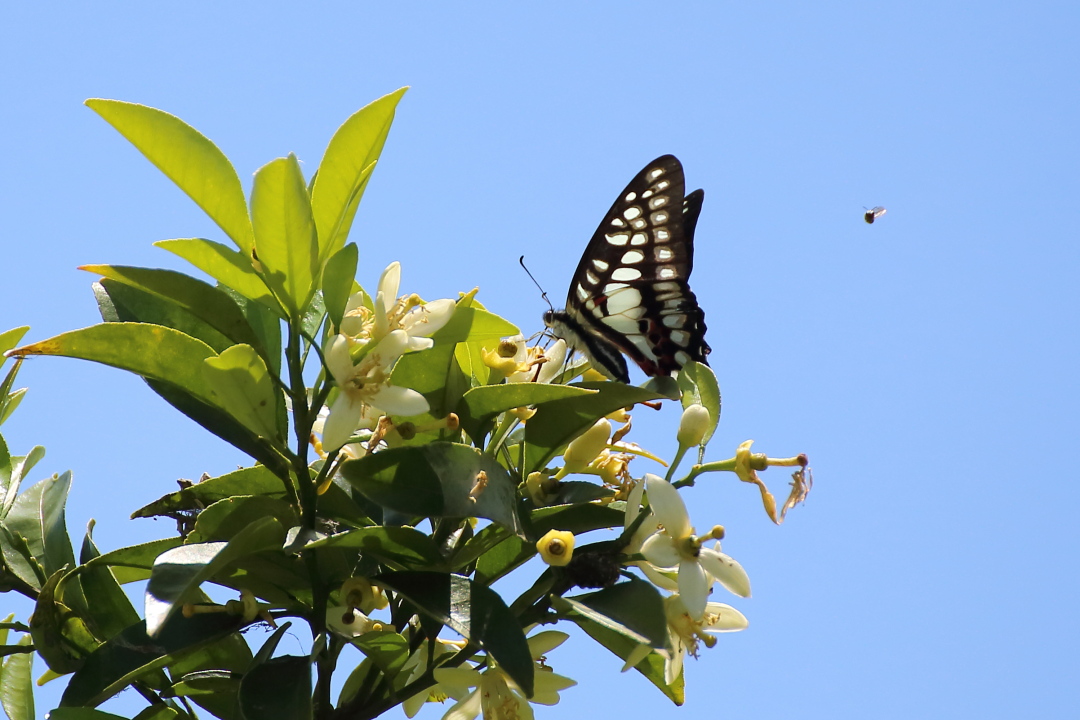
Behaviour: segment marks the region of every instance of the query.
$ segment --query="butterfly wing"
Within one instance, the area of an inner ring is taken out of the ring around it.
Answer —
[[[704,195],[701,189],[685,195],[685,183],[681,164],[673,155],[665,155],[648,164],[625,188],[594,233],[573,276],[565,313],[579,326],[631,357],[649,376],[670,375],[693,359],[704,363],[710,350],[704,339],[704,315],[687,283],[693,266],[693,238]]]

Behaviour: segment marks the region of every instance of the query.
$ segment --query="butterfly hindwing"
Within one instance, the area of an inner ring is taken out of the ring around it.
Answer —
[[[630,356],[649,376],[670,375],[691,360],[704,361],[710,347],[704,342],[705,319],[687,282],[693,266],[693,238],[704,194],[700,189],[686,195],[682,166],[674,156],[664,155],[646,166],[626,187],[606,215],[589,242],[571,282],[565,315],[571,334],[591,333],[577,341],[595,356],[607,344]],[[619,380],[628,377],[624,368],[600,358],[602,367]]]

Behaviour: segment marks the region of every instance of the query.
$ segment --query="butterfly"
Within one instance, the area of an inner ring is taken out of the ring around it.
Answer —
[[[573,275],[564,311],[549,310],[542,319],[553,335],[566,341],[569,349],[582,352],[595,368],[612,379],[629,384],[628,366],[622,354],[630,356],[648,376],[670,376],[692,360],[705,363],[710,349],[705,340],[704,315],[687,283],[693,267],[693,239],[705,192],[699,189],[686,196],[682,165],[673,155],[664,155],[646,165],[620,194],[593,235]]]

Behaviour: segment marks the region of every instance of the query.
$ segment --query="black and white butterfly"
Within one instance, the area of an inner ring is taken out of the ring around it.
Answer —
[[[699,189],[686,195],[682,165],[673,155],[664,155],[651,162],[629,183],[607,213],[588,244],[571,281],[565,311],[548,311],[543,320],[554,336],[564,339],[570,349],[582,352],[596,369],[612,379],[629,384],[629,374],[623,354],[632,358],[648,376],[670,376],[692,360],[705,363],[710,349],[705,340],[704,315],[687,283],[693,267],[693,239],[705,192]]]

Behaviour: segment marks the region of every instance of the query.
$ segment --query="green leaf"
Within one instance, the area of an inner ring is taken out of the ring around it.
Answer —
[[[159,241],[154,244],[186,260],[205,273],[248,299],[258,302],[271,310],[281,318],[285,318],[286,314],[261,277],[255,272],[250,251],[246,254],[238,252],[222,244],[200,238],[185,238]]]
[[[105,99],[89,99],[85,103],[116,129],[205,211],[242,251],[249,253],[254,243],[243,191],[237,173],[225,155],[207,138],[175,116],[147,106]]]
[[[107,565],[84,566],[101,555],[92,538],[94,522],[90,521],[84,538],[80,556],[80,560],[83,566],[79,570],[78,578],[85,594],[90,600],[87,604],[88,615],[96,632],[99,637],[110,638],[121,632],[127,627],[138,622],[140,618],[112,572]]]
[[[4,520],[5,528],[24,537],[34,558],[42,565],[47,575],[51,575],[63,567],[75,567],[74,554],[67,534],[64,511],[72,474],[68,471],[36,483],[16,498]]]
[[[19,653],[6,657],[0,669],[0,702],[9,720],[34,720],[35,716],[32,681],[31,676],[34,653]],[[20,646],[29,646],[33,640],[26,634],[19,641]]]
[[[182,544],[183,538],[173,537],[148,542],[115,550],[104,554],[92,560],[78,570],[83,571],[90,567],[104,566],[113,568],[114,576],[121,585],[149,578],[155,561],[163,553]]]
[[[326,309],[331,323],[335,329],[340,328],[348,300],[353,291],[358,260],[358,249],[355,243],[349,243],[330,257],[323,270],[322,287]]]
[[[371,631],[351,640],[352,644],[359,648],[391,680],[399,673],[410,655],[408,640],[400,634],[392,631]]]
[[[79,358],[101,363],[173,385],[205,403],[214,406],[213,394],[203,375],[202,361],[216,353],[203,342],[170,328],[142,323],[105,323],[64,333],[43,341],[19,348],[16,352],[20,355],[50,355]]]
[[[718,425],[721,412],[721,396],[716,377],[712,370],[707,365],[693,360],[679,371],[678,383],[682,393],[682,405],[684,409],[692,404],[701,404],[709,411],[711,423],[701,442],[703,448],[712,437]]]
[[[515,511],[516,499],[516,484],[503,467],[492,458],[483,455],[470,446],[445,442],[435,442],[420,446],[393,448],[344,463],[341,473],[357,490],[371,500],[387,508],[407,514],[429,517],[484,517],[495,521],[515,532],[520,532],[520,522]],[[476,486],[482,475],[486,475],[486,485],[481,489]]]
[[[570,386],[529,382],[479,386],[466,391],[457,407],[457,413],[463,426],[472,438],[477,438],[487,433],[489,424],[498,414],[514,408],[537,405],[559,399],[596,394],[594,390]]]
[[[324,547],[346,547],[359,549],[362,554],[372,556],[396,569],[416,569],[445,570],[445,562],[436,545],[426,534],[409,527],[381,527],[377,526],[346,531],[318,540],[307,545],[306,550]]]
[[[511,572],[537,554],[536,544],[514,535],[507,538],[482,554],[477,561],[476,572],[476,581],[485,585],[489,585]]]
[[[45,582],[46,577],[44,569],[34,557],[32,551],[23,535],[12,531],[0,521],[0,551],[3,557],[4,569],[30,587],[39,590]],[[10,581],[5,578],[5,583]]]
[[[312,187],[311,204],[318,231],[321,259],[328,258],[344,246],[359,202],[375,164],[381,153],[393,120],[397,104],[407,88],[402,88],[369,104],[348,118],[334,134],[321,161]]]
[[[227,542],[216,542],[187,545],[168,550],[155,561],[145,595],[145,610],[147,631],[150,636],[156,635],[179,606],[206,580],[230,563],[249,555],[281,547],[284,539],[284,530],[273,517],[265,517],[254,522]]]
[[[177,306],[216,330],[234,343],[245,343],[254,347],[265,357],[266,352],[241,310],[227,293],[202,281],[184,274],[170,270],[106,265],[87,265],[80,268],[142,290]],[[175,329],[184,329],[169,325]]]
[[[374,583],[401,594],[425,614],[478,644],[494,658],[529,697],[533,693],[534,666],[522,628],[513,614],[494,591],[463,576],[428,572],[394,572],[376,576],[371,579]]]
[[[526,445],[525,474],[542,469],[567,443],[592,425],[600,418],[618,409],[638,403],[657,399],[664,396],[635,387],[613,382],[583,383],[581,387],[598,390],[596,394],[551,401],[539,407],[525,427],[525,441]]]
[[[243,623],[240,617],[224,613],[213,613],[186,618],[179,614],[169,618],[154,637],[147,634],[145,622],[141,621],[98,647],[72,677],[61,699],[61,706],[96,706],[127,687],[133,680],[148,673],[168,666],[187,653],[192,653],[237,631]]]
[[[237,495],[217,501],[199,513],[194,528],[184,543],[188,545],[213,541],[228,541],[259,518],[275,518],[282,527],[292,527],[300,522],[293,505],[281,499],[261,495],[251,496]]]
[[[632,578],[628,581],[619,583],[601,590],[564,599],[573,611],[593,621],[630,638],[640,644],[647,644],[656,649],[666,648],[668,635],[665,611],[662,597],[652,584],[637,578]]]
[[[283,444],[278,432],[276,417],[276,391],[265,362],[249,344],[235,345],[216,356],[205,358],[203,367],[206,379],[217,405],[223,408],[252,432],[278,445]]]
[[[558,505],[541,508],[532,511],[531,516],[533,531],[538,537],[552,529],[571,531],[576,535],[599,529],[622,528],[624,524],[624,510],[616,504],[601,504],[586,503],[574,505]]]
[[[3,354],[17,346],[18,343],[29,329],[29,326],[22,326],[0,333],[0,366],[7,358],[2,358]]]
[[[239,495],[262,495],[279,498],[285,497],[285,491],[281,480],[262,465],[236,470],[227,474],[201,481],[174,493],[170,493],[134,512],[131,518],[150,517],[173,514],[180,511],[200,511],[220,500]]]
[[[100,644],[77,614],[57,599],[56,588],[67,571],[60,569],[51,575],[38,596],[33,614],[30,619],[30,630],[36,651],[43,657],[51,670],[59,674],[71,673],[81,667],[86,657]]]
[[[240,634],[232,633],[193,652],[185,653],[168,666],[169,673],[177,681],[171,689],[178,694],[193,694],[195,702],[223,720],[242,720],[238,710],[239,679],[251,663],[252,654],[248,645]]]
[[[300,166],[295,155],[291,154],[286,158],[277,158],[256,171],[251,202],[255,244],[258,260],[265,269],[264,277],[285,304],[292,318],[299,319],[314,289],[313,284],[319,273],[319,248],[310,201]]]
[[[285,623],[271,635],[256,654],[241,682],[239,693],[240,706],[245,720],[310,720],[312,711],[310,658],[301,656],[286,656],[271,658],[290,623]]]
[[[55,708],[46,715],[47,720],[126,720],[120,716],[90,708]]]

